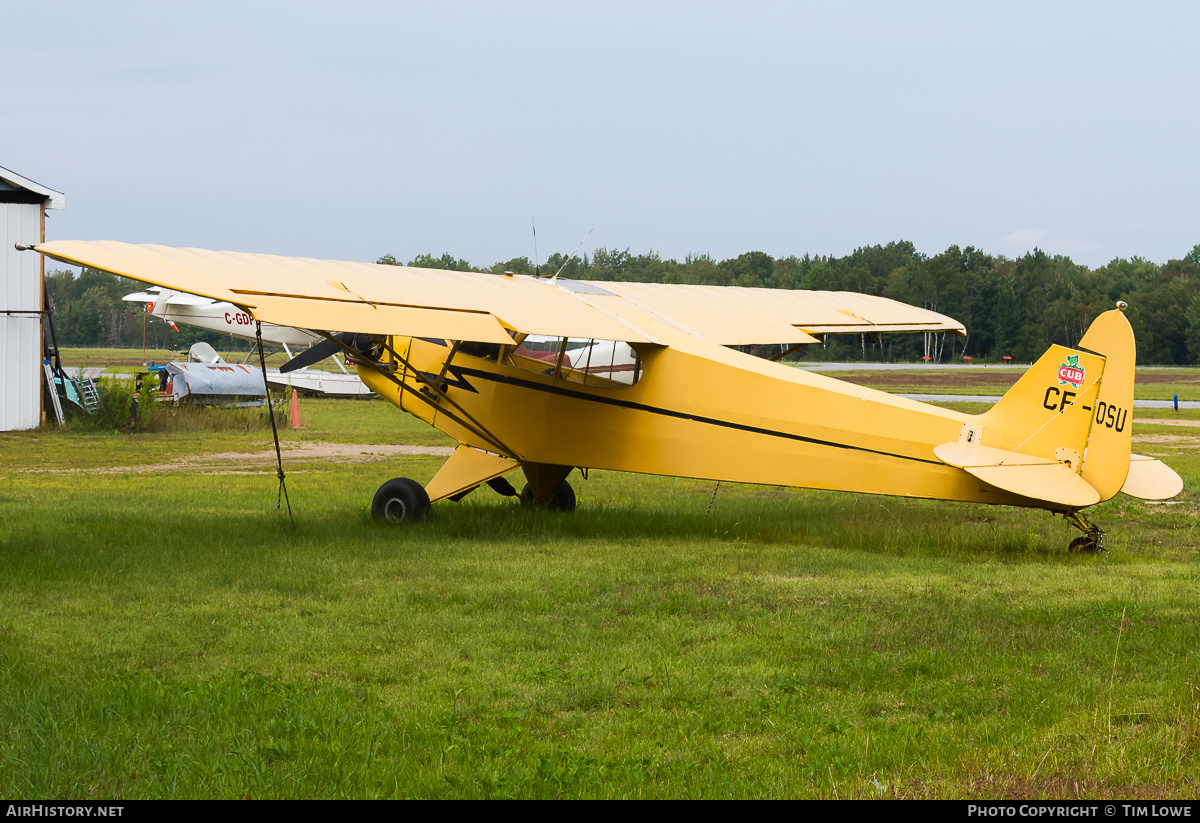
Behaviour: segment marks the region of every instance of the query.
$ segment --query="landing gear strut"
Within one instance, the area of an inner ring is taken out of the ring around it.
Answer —
[[[1064,516],[1071,524],[1083,532],[1083,536],[1077,538],[1071,542],[1068,550],[1072,553],[1095,553],[1102,552],[1108,554],[1104,546],[1104,533],[1097,525],[1090,523],[1077,512],[1073,512]]]
[[[520,498],[523,505],[529,505],[561,512],[573,512],[576,507],[576,499],[574,491],[566,479],[574,467],[568,466],[526,462],[521,465],[528,481],[521,493]]]

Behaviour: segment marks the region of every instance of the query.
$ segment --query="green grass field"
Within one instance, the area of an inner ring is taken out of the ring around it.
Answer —
[[[296,523],[278,506],[269,428],[180,422],[175,433],[126,435],[86,430],[0,433],[0,792],[21,798],[360,797],[751,797],[1196,798],[1200,740],[1200,540],[1196,525],[1200,412],[1145,411],[1134,420],[1135,450],[1160,456],[1185,477],[1184,493],[1157,506],[1121,496],[1091,511],[1108,534],[1109,557],[1068,554],[1074,530],[1048,513],[739,485],[712,483],[596,472],[572,477],[581,505],[573,516],[524,510],[484,488],[458,504],[438,504],[429,522],[399,529],[375,525],[366,510],[378,483],[401,474],[428,481],[444,458],[435,454],[385,455],[370,447],[401,442],[431,449],[451,443],[380,401],[308,401],[303,401],[304,430],[283,432],[287,489]]]

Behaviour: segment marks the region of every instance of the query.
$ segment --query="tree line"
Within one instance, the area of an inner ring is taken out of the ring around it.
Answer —
[[[141,347],[165,349],[175,346],[185,350],[193,343],[202,340],[211,344],[227,345],[229,336],[181,325],[176,333],[160,319],[150,317],[144,310],[144,304],[124,301],[124,295],[145,290],[145,284],[95,269],[85,268],[77,276],[72,270],[57,270],[48,272],[45,278],[46,297],[54,329],[54,338],[59,346],[108,347]]]
[[[859,292],[889,298],[942,313],[963,323],[970,336],[936,341],[934,360],[954,361],[966,356],[981,362],[1032,361],[1054,343],[1074,348],[1094,318],[1124,300],[1138,343],[1139,364],[1184,364],[1200,362],[1200,244],[1184,256],[1161,265],[1140,258],[1118,259],[1094,270],[1036,249],[1017,259],[990,255],[972,247],[953,246],[934,257],[921,254],[910,241],[858,248],[844,257],[803,255],[778,258],[756,251],[718,262],[707,255],[688,255],[683,262],[662,258],[653,251],[641,255],[601,247],[591,255],[570,258],[555,253],[540,268],[541,273],[585,280],[668,283]],[[834,341],[821,352],[808,351],[808,356],[920,361],[931,350],[920,334]],[[448,254],[437,257],[426,254],[408,261],[407,266],[482,271]],[[534,266],[522,256],[490,267],[489,272],[534,273]],[[390,254],[376,262],[400,264]]]
[[[975,248],[953,246],[933,257],[919,253],[910,241],[858,248],[845,257],[803,255],[778,258],[756,250],[720,262],[705,254],[689,255],[682,261],[664,259],[654,251],[643,254],[602,247],[581,256],[551,255],[539,268],[522,256],[483,269],[455,256],[422,254],[403,263],[388,253],[377,263],[449,270],[553,274],[572,279],[860,292],[885,297],[945,314],[965,324],[969,337],[908,335],[830,336],[822,347],[808,346],[804,359],[873,359],[920,362],[925,355],[942,362],[960,362],[965,355],[977,362],[1032,361],[1053,343],[1074,347],[1094,318],[1123,300],[1129,307],[1126,313],[1137,335],[1139,364],[1186,364],[1200,362],[1200,244],[1182,257],[1160,265],[1140,258],[1118,259],[1092,270],[1063,256],[1051,256],[1036,248],[1018,259],[990,255]],[[157,319],[146,319],[141,305],[120,300],[124,294],[142,289],[140,283],[87,268],[78,277],[67,271],[53,271],[46,276],[47,295],[54,313],[60,346],[168,346],[174,341],[185,347],[199,338],[217,345],[223,337],[182,326],[175,334]]]

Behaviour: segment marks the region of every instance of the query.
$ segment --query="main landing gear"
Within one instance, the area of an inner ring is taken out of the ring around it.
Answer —
[[[1072,553],[1091,553],[1104,552],[1107,556],[1107,551],[1104,547],[1104,533],[1097,525],[1090,523],[1077,512],[1063,515],[1071,524],[1083,532],[1083,536],[1077,538],[1071,542],[1068,550]]]
[[[400,524],[427,519],[431,506],[429,496],[422,485],[410,478],[393,478],[380,487],[372,500],[371,513],[375,520],[396,524]],[[526,484],[519,497],[523,505],[568,513],[576,509],[576,497],[573,488],[564,480],[560,480],[542,499],[538,499],[531,484]],[[508,496],[517,496],[514,488],[502,478],[496,478],[486,483],[499,493]],[[473,486],[458,495],[447,498],[455,501],[477,487]]]
[[[371,507],[372,517],[377,520],[395,523],[405,523],[427,518],[430,510],[430,500],[423,486],[410,478],[393,478],[382,485],[375,494]]]
[[[520,497],[522,505],[529,506],[537,506],[548,510],[568,513],[576,511],[576,497],[573,489],[570,484],[563,480],[556,485],[544,502],[538,503],[535,499],[531,485],[527,483],[522,490]]]

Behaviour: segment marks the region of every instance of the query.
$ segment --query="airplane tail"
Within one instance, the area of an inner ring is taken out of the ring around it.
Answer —
[[[1134,370],[1136,355],[1134,336],[1121,308],[1101,314],[1091,325],[1076,349],[1053,345],[990,410],[964,425],[959,441],[935,448],[938,458],[1004,490],[1044,502],[1053,510],[1072,511],[1112,498],[1119,490],[1148,499],[1164,499],[1180,492],[1183,483],[1175,473],[1157,460],[1131,455]]]
[[[169,308],[169,300],[179,293],[166,289],[160,288],[157,297],[149,303],[147,310],[154,316],[161,318],[166,314]],[[176,326],[175,331],[179,331]]]

